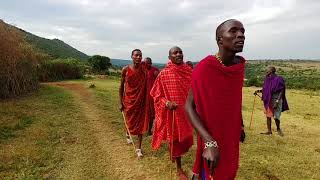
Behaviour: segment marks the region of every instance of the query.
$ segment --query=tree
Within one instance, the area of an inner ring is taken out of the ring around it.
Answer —
[[[108,72],[109,67],[113,64],[110,63],[110,58],[105,56],[95,55],[91,57],[88,60],[89,63],[92,68],[93,72],[98,73],[104,73]]]

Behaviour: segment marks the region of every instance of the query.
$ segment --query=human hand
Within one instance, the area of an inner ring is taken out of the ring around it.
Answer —
[[[178,106],[175,102],[167,101],[166,103],[166,107],[171,110],[175,110]]]
[[[279,105],[279,101],[277,100],[276,100],[273,106],[273,109],[277,109],[278,105]]]
[[[219,161],[220,157],[220,153],[219,152],[218,147],[207,147],[209,148],[205,148],[203,153],[202,156],[207,163],[211,177],[212,176],[214,175],[214,169],[217,165]]]

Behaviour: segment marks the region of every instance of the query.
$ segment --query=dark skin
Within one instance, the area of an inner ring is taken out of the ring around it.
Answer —
[[[240,63],[240,58],[235,53],[242,52],[245,38],[244,34],[245,30],[241,22],[234,20],[232,20],[225,23],[217,34],[217,42],[219,49],[218,54],[221,58],[222,63],[226,66],[231,66]],[[196,111],[196,107],[194,99],[192,90],[190,90],[187,99],[185,107],[186,112],[189,117],[190,121],[195,129],[205,142],[215,141],[206,128],[203,124]],[[213,175],[214,169],[217,165],[220,157],[219,148],[211,147],[204,149],[202,156],[207,162],[210,170],[210,174]],[[241,132],[244,133],[244,131]]]
[[[183,63],[183,52],[180,47],[174,46],[169,50],[169,54],[168,58],[172,61],[171,62],[177,65],[182,65]],[[176,163],[177,167],[177,172],[178,174],[182,173],[184,174],[183,170],[182,169],[181,161],[181,157],[175,157],[174,159]],[[166,108],[170,109],[171,110],[176,110],[178,106],[175,101],[167,101],[166,104]]]
[[[150,70],[152,65],[152,60],[148,58],[145,58],[144,61],[146,64],[147,71],[148,70]],[[159,73],[158,71],[155,71],[154,74],[155,78]]]
[[[193,65],[191,61],[187,61],[186,64],[189,65],[193,70]]]
[[[152,66],[152,62],[151,58],[145,58],[144,61],[146,65],[147,70],[150,70]],[[150,121],[149,126],[148,135],[152,135],[152,129],[154,117],[150,117]],[[154,72],[153,76],[156,77],[157,77],[157,76],[159,73],[159,71],[154,71]]]
[[[270,135],[272,134],[272,130],[271,127],[272,123],[272,119],[269,117],[267,117],[267,132],[263,133],[260,134]],[[282,89],[279,93],[279,95],[275,103],[274,102],[273,107],[275,110],[278,106],[283,94],[283,90]],[[268,67],[268,68],[266,72],[266,77],[269,77],[275,74],[275,68],[273,67]],[[277,131],[280,131],[281,130],[280,125],[280,120],[278,119],[274,119],[275,121],[275,123],[277,127]],[[264,91],[262,90],[256,90],[254,93],[254,95],[257,95],[257,93],[261,93]]]
[[[180,47],[175,46],[173,47],[169,50],[169,54],[168,58],[172,61],[172,63],[179,65],[181,65],[183,62],[183,52]],[[177,106],[176,102],[167,101],[166,103],[166,107],[171,110],[175,110],[177,107]]]
[[[124,109],[125,108],[122,100],[123,100],[124,91],[124,87],[126,75],[128,68],[132,69],[134,71],[140,70],[139,69],[141,65],[142,55],[141,51],[134,51],[131,56],[132,60],[133,63],[129,65],[124,67],[122,70],[121,80],[120,84],[119,93],[119,110],[122,112]],[[142,134],[140,135],[138,135],[138,141],[136,149],[141,149],[142,139]],[[127,133],[128,135],[128,132]]]

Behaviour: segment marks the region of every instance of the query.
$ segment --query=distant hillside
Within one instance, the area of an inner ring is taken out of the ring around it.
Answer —
[[[21,32],[26,37],[26,41],[28,42],[36,48],[54,58],[67,58],[69,57],[78,59],[85,60],[89,58],[89,56],[58,39],[52,39],[52,40],[40,37],[33,34],[24,30],[6,23],[0,19],[0,22],[8,26],[14,27],[15,28]]]
[[[26,37],[26,40],[31,44],[42,51],[48,54],[54,58],[66,58],[70,57],[78,59],[85,60],[89,58],[89,56],[82,52],[76,49],[62,41],[58,39],[52,39],[52,40],[40,37],[33,34],[20,29],[21,31],[25,33]]]
[[[132,60],[128,60],[118,59],[111,59],[111,61],[110,61],[112,65],[121,68],[119,67],[123,68],[122,67],[132,63]]]
[[[254,61],[249,61],[246,63],[245,74],[246,80],[247,78],[246,85],[249,86],[257,86],[261,87],[263,83],[263,79],[265,78],[265,74],[267,67],[272,66],[276,67],[276,73],[284,77],[286,84],[288,88],[301,89],[305,89],[320,90],[320,61],[296,60],[262,60],[258,61],[256,60]]]
[[[122,68],[122,67],[132,63],[132,60],[115,59],[111,59],[111,64],[115,67]],[[158,67],[156,68],[162,69],[165,65],[166,64],[158,63],[153,63],[153,66]]]

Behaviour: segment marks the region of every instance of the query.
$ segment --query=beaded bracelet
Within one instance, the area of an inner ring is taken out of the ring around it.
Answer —
[[[211,141],[203,143],[205,144],[205,145],[204,149],[214,147],[214,148],[218,148],[218,145],[216,141]]]

